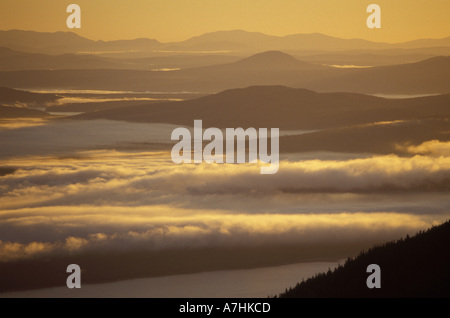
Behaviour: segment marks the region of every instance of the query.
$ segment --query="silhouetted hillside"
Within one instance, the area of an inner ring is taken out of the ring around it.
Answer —
[[[257,54],[228,65],[229,68],[236,67],[243,69],[249,70],[251,69],[255,70],[264,69],[289,70],[308,69],[325,69],[326,67],[306,62],[300,61],[288,54],[278,51],[269,51]]]
[[[408,153],[398,145],[418,145],[429,140],[449,141],[450,118],[450,94],[418,98],[394,100],[359,94],[345,93],[319,93],[302,89],[296,89],[280,86],[256,86],[243,89],[228,90],[218,94],[180,102],[171,102],[122,107],[87,113],[70,117],[77,120],[94,119],[104,119],[151,123],[167,123],[188,126],[192,126],[195,119],[202,119],[204,127],[217,127],[221,128],[234,127],[276,127],[282,130],[318,130],[307,134],[280,137],[280,152],[287,153],[322,151],[387,154],[394,153],[404,155]]]
[[[95,51],[118,50],[131,50],[142,49],[151,50],[159,47],[160,43],[157,40],[149,39],[120,40],[116,41],[95,41],[80,36],[72,32],[56,32],[52,33],[17,30],[0,31],[0,42],[2,46],[13,49],[23,51],[37,53],[77,53],[81,51]]]
[[[68,51],[75,47],[84,47],[90,45],[93,41],[80,36],[72,32],[56,32],[52,33],[48,32],[41,32],[18,30],[11,30],[3,31],[0,31],[0,42],[2,46],[14,49],[21,49],[26,50],[41,49],[49,47],[59,47]]]
[[[29,53],[12,50],[4,47],[0,47],[0,70],[4,71],[27,70],[38,70],[61,69],[86,69],[125,68],[122,64],[114,60],[88,55],[63,54],[61,55],[51,55],[36,53]]]
[[[450,221],[410,237],[408,236],[395,242],[389,242],[362,252],[355,259],[348,259],[344,266],[340,266],[333,271],[316,275],[316,276],[300,283],[279,296],[283,298],[296,297],[446,297],[450,297]],[[378,264],[381,269],[381,288],[369,289],[366,284],[366,279],[371,274],[366,272],[367,266],[371,264]]]
[[[222,64],[183,69],[176,72],[172,72],[166,76],[169,85],[175,82],[180,83],[189,80],[185,90],[203,91],[205,90],[215,92],[232,88],[242,88],[253,85],[280,85],[298,87],[304,87],[298,84],[320,79],[331,76],[336,76],[346,71],[326,66],[311,63],[298,60],[290,55],[280,51],[267,51],[250,56],[231,63]]]
[[[438,56],[420,62],[396,65],[382,66],[357,70],[354,72],[343,75],[336,78],[322,79],[307,86],[321,91],[355,91],[363,93],[413,94],[421,94],[446,93],[450,92],[450,56]]]
[[[4,106],[0,106],[0,118],[34,118],[45,117],[49,116],[49,114],[45,112],[33,109],[25,108],[14,107]]]
[[[442,142],[446,142],[450,141],[450,121],[446,118],[427,118],[429,119],[398,121],[352,126],[327,129],[300,135],[284,136],[280,138],[280,151],[289,153],[323,151],[354,153],[389,154],[410,155],[405,149],[398,146],[413,145],[419,145],[424,142],[432,140],[438,140]],[[435,189],[443,185],[430,184],[426,186],[428,190]],[[446,189],[450,189],[448,183]]]
[[[101,54],[74,54],[68,53],[56,55],[37,53],[30,53],[9,49],[5,47],[0,47],[0,71],[39,70],[59,70],[82,69],[129,69],[144,70],[173,69],[191,67],[199,67],[233,62],[241,58],[236,56],[224,55],[195,55],[181,54],[177,55],[124,58],[103,57]]]
[[[216,94],[192,100],[159,104],[134,106],[90,113],[73,117],[77,119],[108,119],[138,122],[167,123],[193,126],[194,119],[202,119],[205,126],[222,128],[231,127],[277,127],[281,129],[320,129],[372,123],[382,121],[407,120],[444,116],[450,115],[450,110],[448,106],[450,99],[450,94],[411,99],[394,100],[353,93],[317,93],[313,91],[302,89],[296,89],[280,86],[254,86],[242,89],[233,89]]]
[[[295,34],[284,36],[274,36],[256,32],[249,32],[241,30],[220,31],[203,34],[180,42],[162,43],[153,39],[143,39],[108,41],[94,41],[80,36],[71,32],[59,32],[51,33],[15,30],[0,31],[0,43],[4,46],[29,52],[52,53],[76,53],[82,50],[100,51],[111,50],[140,50],[151,51],[155,49],[177,51],[209,51],[241,51],[252,52],[272,50],[310,50],[333,51],[370,49],[374,50],[400,48],[414,48],[450,46],[450,37],[439,39],[426,39],[394,44],[378,42],[373,42],[361,39],[342,39],[318,33],[308,34]]]
[[[417,62],[432,58],[436,56],[450,56],[450,47],[443,47],[439,48],[400,49],[389,49],[373,51],[371,50],[353,50],[334,52],[328,52],[316,51],[310,52],[306,51],[300,52],[302,51],[288,52],[294,55],[297,59],[315,64],[330,65],[336,67],[345,67],[349,68],[357,66],[362,67],[394,65]]]
[[[0,103],[6,103],[10,104],[15,103],[42,103],[46,102],[53,101],[59,98],[57,95],[53,94],[33,93],[25,91],[8,88],[4,87],[0,87]]]
[[[446,93],[450,92],[450,57],[438,57],[415,63],[360,69],[331,67],[300,61],[284,53],[271,51],[251,56],[236,62],[203,67],[190,68],[166,72],[137,70],[99,69],[41,70],[0,72],[0,86],[20,88],[36,87],[43,88],[55,88],[113,90],[149,91],[164,92],[192,92],[213,93],[233,88],[242,88],[254,85],[279,85],[310,89],[322,92],[342,92],[406,94],[425,94]]]

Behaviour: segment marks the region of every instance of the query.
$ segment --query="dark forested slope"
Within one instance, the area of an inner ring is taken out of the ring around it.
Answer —
[[[283,298],[306,297],[444,297],[450,297],[450,220],[441,225],[433,227],[427,231],[418,233],[414,236],[381,245],[362,252],[356,258],[347,260],[344,266],[340,266],[333,271],[330,270],[298,284],[279,296]],[[369,264],[378,264],[381,269],[381,288],[369,289],[366,284],[366,280],[372,274],[365,272]]]

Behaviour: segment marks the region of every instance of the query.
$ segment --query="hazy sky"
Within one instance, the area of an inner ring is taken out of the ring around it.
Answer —
[[[0,30],[16,29],[52,32],[69,30],[66,25],[66,7],[72,3],[80,4],[82,11],[82,28],[76,31],[80,35],[93,39],[113,40],[143,37],[154,38],[164,42],[185,40],[190,37],[213,31],[239,29],[262,32],[273,35],[284,35],[298,33],[312,33],[317,32],[344,38],[362,38],[375,41],[398,42],[422,38],[442,38],[450,35],[450,23],[448,17],[450,6],[450,0],[257,0],[110,0],[106,1],[94,0],[73,0],[69,1],[55,0],[0,0]],[[369,29],[366,25],[367,16],[366,9],[371,2],[380,5],[382,12],[382,29]]]

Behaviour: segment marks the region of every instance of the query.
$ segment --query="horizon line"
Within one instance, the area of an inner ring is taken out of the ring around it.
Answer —
[[[73,31],[61,31],[63,30],[55,31],[39,31],[33,30],[11,29],[0,29],[0,32],[5,32],[18,31],[25,32],[44,33],[51,34],[62,33],[66,33],[73,34],[82,38],[96,42],[103,42],[126,41],[143,40],[141,39],[157,41],[162,44],[168,44],[179,43],[187,41],[192,39],[197,38],[210,34],[219,33],[234,32],[238,32],[251,33],[258,34],[270,37],[281,38],[289,37],[290,36],[303,35],[307,36],[312,35],[319,35],[342,40],[360,40],[369,42],[373,43],[384,44],[401,44],[418,41],[425,40],[441,40],[445,39],[450,38],[450,35],[444,37],[436,38],[417,38],[412,40],[408,40],[399,42],[375,41],[355,37],[351,38],[344,38],[330,35],[323,33],[318,32],[308,33],[294,33],[283,35],[273,35],[258,31],[249,31],[241,29],[236,29],[224,30],[205,32],[201,34],[192,36],[186,39],[178,41],[173,41],[163,42],[155,38],[148,37],[126,38],[121,38],[113,40],[104,40],[100,39],[96,40],[79,34]]]

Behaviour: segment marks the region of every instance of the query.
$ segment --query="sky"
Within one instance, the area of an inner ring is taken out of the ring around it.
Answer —
[[[342,38],[360,38],[381,42],[402,42],[422,38],[442,38],[450,36],[450,21],[447,16],[450,9],[450,0],[314,0],[141,0],[126,1],[120,0],[73,0],[69,1],[57,0],[1,0],[0,5],[0,30],[20,29],[46,32],[73,31],[82,36],[96,40],[109,40],[143,38],[153,38],[163,42],[180,41],[209,32],[238,29],[280,36],[301,33],[321,33]],[[70,3],[77,3],[81,8],[81,29],[67,29],[66,22],[68,15],[65,10]],[[366,20],[369,15],[366,11],[367,6],[373,3],[378,4],[381,8],[381,29],[369,29],[366,24]]]

